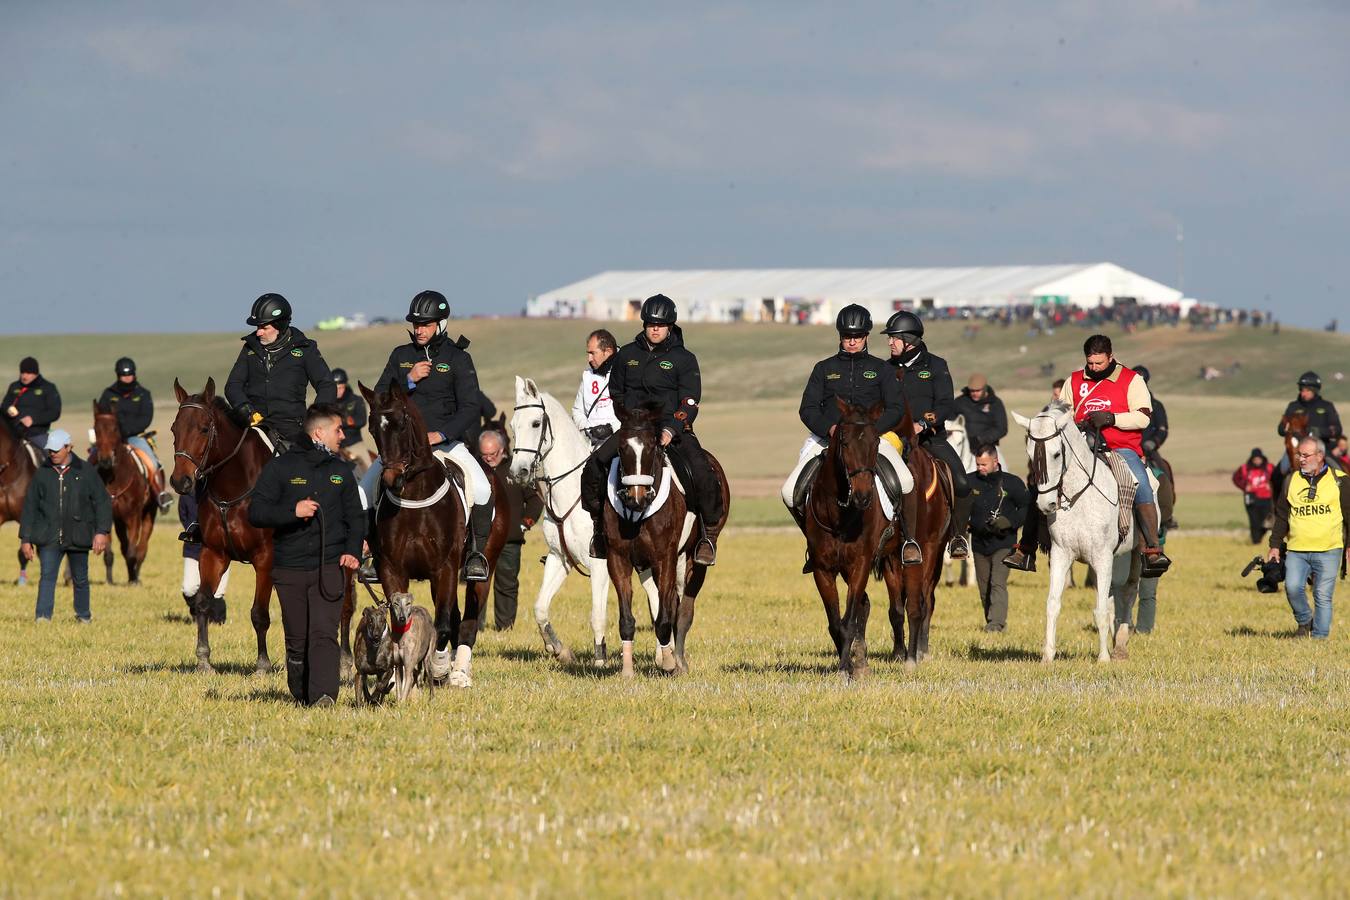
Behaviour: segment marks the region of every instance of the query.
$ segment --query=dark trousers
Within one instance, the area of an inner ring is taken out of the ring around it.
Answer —
[[[77,619],[90,620],[90,587],[88,573],[88,562],[89,552],[85,550],[66,550],[56,543],[38,547],[38,557],[40,564],[40,580],[34,618],[51,619],[54,611],[56,585],[63,557],[68,560],[74,595],[74,608]]]
[[[1247,497],[1246,511],[1249,523],[1250,536],[1252,544],[1259,544],[1268,530],[1265,524],[1265,520],[1272,513],[1272,500],[1260,499],[1254,499]]]
[[[340,653],[338,635],[342,606],[341,589],[337,601],[325,599],[320,593],[320,572],[316,570],[274,568],[272,573],[281,608],[285,642],[288,686],[293,697],[301,704],[310,705],[325,695],[336,700],[339,688]],[[330,591],[344,582],[341,570],[335,563],[323,566],[323,579]]]
[[[517,616],[520,560],[523,543],[508,542],[502,547],[495,569],[493,588],[494,614],[494,625],[497,630],[506,630],[513,627]]]
[[[1001,628],[1006,627],[1008,611],[1008,598],[1007,585],[1010,569],[1001,563],[1008,554],[1010,549],[1000,549],[990,554],[973,553],[976,581],[985,615],[986,623]]]
[[[710,528],[722,515],[720,486],[715,478],[711,465],[696,436],[687,432],[676,437],[667,448],[668,455],[677,455],[689,471],[694,484],[685,486],[688,490],[687,500]],[[605,501],[605,484],[612,461],[619,453],[619,440],[617,433],[605,440],[590,456],[582,473],[582,502],[586,509],[593,514],[602,509]]]

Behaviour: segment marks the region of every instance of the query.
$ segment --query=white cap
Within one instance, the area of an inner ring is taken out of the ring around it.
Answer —
[[[45,449],[49,451],[58,450],[72,444],[71,436],[64,430],[60,429],[56,429],[47,433],[45,444]]]

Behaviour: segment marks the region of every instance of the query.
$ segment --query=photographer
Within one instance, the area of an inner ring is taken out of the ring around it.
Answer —
[[[1029,500],[1028,490],[1017,476],[999,469],[996,446],[987,444],[978,449],[977,468],[972,487],[973,502],[970,527],[972,536],[976,579],[986,619],[985,631],[1000,632],[1006,629],[1008,608],[1007,580],[1010,568],[1000,564],[1014,546],[1016,535],[1026,516]]]
[[[1332,620],[1332,601],[1336,578],[1347,553],[1347,528],[1350,524],[1350,477],[1327,464],[1325,444],[1318,438],[1305,438],[1300,442],[1297,455],[1300,468],[1290,474],[1276,499],[1274,511],[1275,518],[1267,560],[1278,561],[1283,556],[1286,571],[1285,584],[1286,594],[1297,624],[1296,637],[1328,638]],[[1311,574],[1313,582],[1314,610],[1309,609],[1305,588]],[[1280,545],[1287,545],[1287,550],[1282,554]]]

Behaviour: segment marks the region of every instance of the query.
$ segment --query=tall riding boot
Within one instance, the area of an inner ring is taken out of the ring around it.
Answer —
[[[1011,569],[1030,572],[1036,572],[1036,552],[1039,541],[1040,513],[1033,494],[1019,540],[1010,553],[1003,559],[1003,564]]]
[[[489,565],[485,554],[492,522],[493,505],[489,504],[475,504],[471,509],[469,527],[471,543],[464,562],[463,570],[465,582],[483,582],[489,579]]]
[[[966,536],[973,503],[973,495],[968,494],[964,497],[958,496],[954,499],[953,510],[953,523],[954,535],[950,544],[950,554],[952,560],[963,560],[969,557],[969,545]]]
[[[918,543],[913,539],[908,527],[902,502],[897,508],[897,516],[896,521],[900,530],[902,541],[900,556],[902,567],[909,567],[921,565],[923,561],[923,555],[922,550]]]
[[[1159,521],[1157,504],[1137,502],[1135,506],[1136,521],[1140,530],[1144,545],[1143,554],[1143,567],[1142,576],[1147,577],[1157,577],[1166,572],[1171,563],[1159,543],[1158,535]]]
[[[602,559],[607,557],[607,544],[605,534],[603,507],[591,512],[593,527],[593,532],[589,548],[589,554],[590,558]]]
[[[710,489],[704,490],[700,509],[696,513],[697,524],[700,530],[700,537],[695,546],[694,553],[694,561],[698,564],[707,567],[715,566],[716,560],[716,542],[720,532],[720,521],[722,517],[720,487],[715,485]]]

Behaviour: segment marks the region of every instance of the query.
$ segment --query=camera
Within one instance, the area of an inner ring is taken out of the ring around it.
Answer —
[[[1282,556],[1279,561],[1265,561],[1263,557],[1258,555],[1251,560],[1242,571],[1241,575],[1244,578],[1251,574],[1255,569],[1260,568],[1261,574],[1256,583],[1257,590],[1262,593],[1275,593],[1279,590],[1279,586],[1285,579],[1285,568]]]

